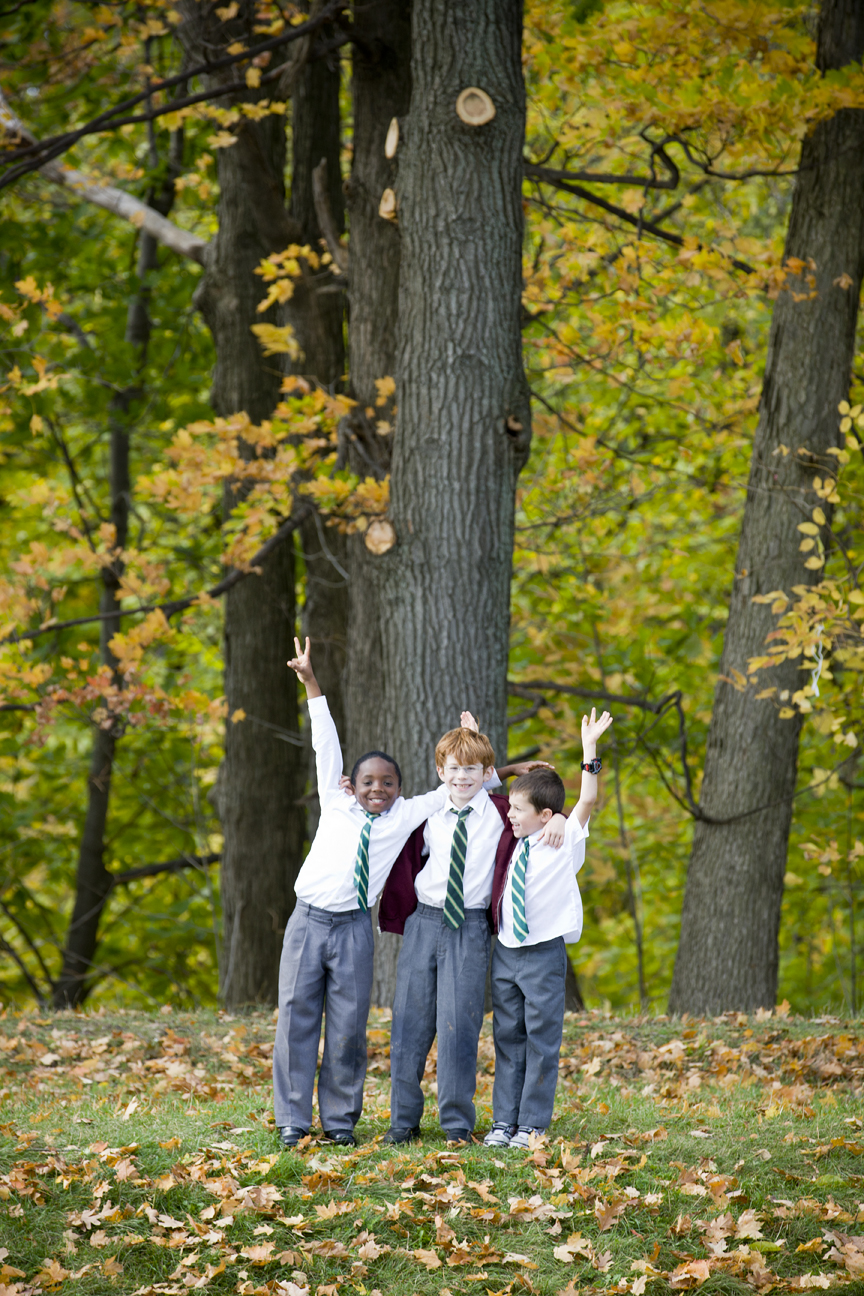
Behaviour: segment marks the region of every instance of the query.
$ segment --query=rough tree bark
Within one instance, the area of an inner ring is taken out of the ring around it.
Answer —
[[[292,654],[295,624],[294,551],[284,543],[264,562],[261,575],[249,577],[227,593],[225,608],[225,693],[227,701],[225,756],[218,783],[218,807],[224,838],[221,877],[223,940],[220,993],[226,1005],[276,1001],[281,936],[293,905],[293,882],[301,862],[305,817],[300,802],[305,776],[295,681],[284,665]],[[217,356],[210,399],[217,414],[225,416],[245,409],[254,422],[269,417],[278,401],[282,372],[264,357],[250,326],[269,317],[257,314],[263,284],[253,271],[264,257],[299,240],[299,230],[286,211],[284,186],[285,134],[283,117],[269,116],[258,122],[246,120],[234,128],[238,142],[218,151],[219,200],[218,233],[205,252],[205,274],[195,299],[213,335]],[[213,9],[183,0],[180,39],[193,57],[220,51],[233,41],[251,38],[255,4],[244,0],[235,19],[222,23]],[[237,100],[255,100],[256,92],[240,88]],[[238,709],[247,718],[235,724],[231,718]]]
[[[805,569],[797,526],[818,503],[829,516],[831,507],[814,495],[812,480],[831,461],[825,451],[840,444],[837,406],[848,394],[864,261],[864,111],[846,109],[816,127],[803,143],[786,244],[786,256],[815,262],[817,296],[808,298],[806,283],[794,282],[776,301],[720,674],[746,673],[748,659],[761,654],[774,620],[766,605],[753,605],[753,596],[818,581],[819,573]],[[753,688],[740,692],[722,681],[716,690],[700,804],[704,818],[696,823],[682,916],[682,927],[669,1004],[671,1012],[712,1013],[770,1007],[777,1001],[778,936],[788,838],[796,779],[800,718],[781,719],[773,703],[753,701]],[[857,0],[824,0],[819,21],[817,65],[822,72],[861,60],[864,49],[864,9]],[[796,662],[773,669],[769,683],[791,691],[801,688],[803,677]],[[793,291],[804,292],[805,300],[794,301]]]
[[[375,424],[392,419],[392,402],[378,408],[376,380],[395,375],[397,319],[401,241],[398,225],[379,216],[381,193],[394,185],[399,157],[387,159],[384,144],[392,118],[405,122],[411,99],[411,0],[358,0],[353,9],[353,96],[354,122],[352,171],[346,188],[350,223],[350,365],[351,395],[359,402],[348,425],[350,465],[356,473],[384,479],[390,468],[392,435],[380,436]],[[355,757],[382,744],[379,686],[370,690],[370,680],[381,680],[381,658],[379,564],[366,548],[361,536],[350,541],[350,651],[346,675],[346,700],[348,715],[348,752]]]
[[[350,222],[350,361],[351,395],[359,402],[347,424],[351,468],[359,474],[383,479],[389,471],[393,437],[376,432],[376,423],[393,419],[393,402],[378,408],[376,380],[396,374],[396,339],[401,243],[398,225],[379,216],[381,193],[394,185],[398,159],[387,159],[384,144],[393,117],[404,122],[409,110],[411,91],[411,0],[358,0],[353,9],[353,73],[354,143],[351,176],[346,187]],[[380,722],[381,657],[379,560],[369,552],[361,536],[352,536],[348,548],[350,580],[349,632],[351,649],[346,668],[347,750],[349,762],[367,750],[381,748],[385,741]],[[377,931],[377,911],[372,915],[376,941],[372,1003],[386,1007],[392,1005],[396,963],[402,937]]]
[[[292,159],[291,214],[299,229],[301,243],[319,250],[322,234],[313,193],[313,172],[323,159],[327,164],[327,203],[337,235],[344,233],[344,201],[340,169],[340,70],[338,56],[307,63],[296,79],[292,95]],[[317,511],[302,526],[299,534],[305,569],[302,633],[312,640],[315,671],[344,744],[345,737],[344,677],[347,649],[348,591],[346,538],[323,521]],[[339,386],[345,367],[344,326],[345,278],[328,273],[312,274],[297,282],[294,295],[286,307],[286,318],[293,326],[304,356],[291,367],[333,391]],[[318,811],[314,762],[308,725],[304,730],[311,792],[307,800],[307,836],[311,839],[317,829]]]
[[[506,751],[506,680],[515,488],[530,442],[530,403],[522,366],[520,322],[522,233],[521,161],[525,110],[521,62],[521,0],[415,0],[412,15],[412,98],[399,155],[398,212],[402,243],[397,344],[398,429],[393,451],[390,518],[397,534],[395,546],[378,558],[382,588],[383,734],[401,754],[408,793],[435,781],[434,742],[466,706],[476,714],[499,754]],[[459,93],[475,85],[491,96],[497,115],[484,126],[466,125],[455,112]]]
[[[374,679],[380,741],[401,759],[407,794],[435,784],[434,743],[467,706],[477,715],[500,755],[506,752],[506,680],[515,485],[530,442],[530,405],[522,368],[520,318],[522,229],[521,158],[524,134],[524,90],[520,61],[522,7],[518,0],[416,0],[412,7],[411,108],[402,128],[396,184],[401,251],[396,370],[397,430],[393,447],[390,514],[396,545],[369,562],[380,611],[380,660],[366,679]],[[479,126],[465,124],[455,112],[459,93],[473,85],[487,92],[496,107],[494,120]],[[379,977],[378,996],[387,992]]]

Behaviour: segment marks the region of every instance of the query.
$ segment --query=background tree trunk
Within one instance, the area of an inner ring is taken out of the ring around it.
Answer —
[[[340,235],[344,232],[344,202],[340,166],[340,68],[337,54],[331,61],[322,59],[306,64],[295,81],[292,97],[292,164],[291,213],[300,230],[300,242],[319,250],[322,233],[314,201],[312,173],[322,160],[327,162],[328,203],[334,226]],[[347,734],[344,698],[348,612],[347,539],[315,513],[299,528],[305,571],[301,632],[311,638],[315,670],[343,743]],[[345,280],[328,272],[318,273],[298,281],[286,309],[286,318],[293,326],[304,355],[291,367],[332,391],[339,386],[345,370],[344,322]],[[318,826],[318,804],[309,725],[303,728],[310,788],[307,798],[307,836],[311,840]]]
[[[797,527],[818,503],[830,519],[831,507],[813,493],[812,478],[827,464],[826,451],[840,444],[838,405],[848,394],[864,260],[864,111],[847,109],[817,126],[803,143],[786,244],[786,256],[815,262],[817,295],[795,302],[792,291],[807,294],[807,284],[797,281],[776,299],[764,381],[720,674],[746,673],[749,658],[762,654],[775,619],[766,605],[753,605],[753,596],[818,581],[821,573],[805,569]],[[721,681],[716,690],[701,797],[704,820],[696,823],[682,916],[682,927],[669,1004],[672,1012],[710,1013],[771,1007],[776,1003],[780,912],[797,764],[800,718],[779,719],[778,707]],[[864,49],[864,9],[854,0],[825,0],[820,17],[817,64],[822,72],[860,60]],[[781,665],[758,682],[794,692],[806,682],[796,662]],[[846,289],[837,281],[845,274],[852,280]]]
[[[518,0],[415,0],[412,15],[412,99],[399,156],[398,213],[402,244],[399,299],[397,380],[398,430],[393,450],[390,516],[396,532],[396,546],[377,559],[382,589],[383,737],[401,755],[407,793],[435,785],[434,744],[440,733],[458,724],[461,709],[472,709],[501,757],[506,753],[506,681],[515,487],[530,441],[530,404],[522,367],[520,320],[522,229],[521,173],[525,107],[521,65],[521,5]],[[495,119],[482,126],[465,125],[455,113],[459,92],[474,85],[486,91],[496,107]]]
[[[359,402],[348,423],[350,467],[361,475],[383,478],[389,470],[393,437],[376,432],[376,422],[393,420],[393,400],[378,408],[376,380],[396,374],[396,339],[401,243],[399,226],[378,216],[381,193],[394,185],[399,157],[387,159],[384,145],[391,119],[406,119],[411,95],[411,0],[358,0],[353,9],[353,97],[354,123],[352,168],[347,190],[350,224],[350,355],[351,395]],[[347,753],[350,764],[366,750],[382,747],[381,706],[382,687],[380,561],[369,552],[361,536],[351,536],[348,545],[350,581],[349,633],[351,649],[346,668]],[[389,1007],[392,1003],[401,937],[377,931],[377,909],[372,913],[376,944],[372,996],[374,1005]]]
[[[284,543],[264,562],[261,576],[250,576],[229,591],[225,601],[225,691],[227,702],[225,756],[218,784],[218,806],[224,837],[221,873],[223,940],[220,993],[226,1005],[276,1001],[282,934],[294,903],[293,882],[300,867],[306,820],[301,801],[305,775],[302,740],[299,736],[296,681],[284,664],[292,654],[295,625],[294,550]],[[205,274],[195,299],[213,335],[217,355],[210,400],[216,413],[224,416],[245,410],[255,423],[269,417],[278,402],[282,371],[262,354],[251,325],[274,316],[257,314],[263,284],[253,271],[264,257],[299,240],[299,230],[285,209],[285,131],[283,118],[271,115],[258,122],[245,120],[233,129],[237,143],[218,151],[219,198],[217,235],[207,249]],[[255,5],[244,0],[235,19],[222,23],[214,11],[183,0],[180,37],[190,54],[214,56],[234,40],[251,40]],[[240,88],[237,99],[255,100],[259,94]],[[231,717],[240,709],[246,717],[235,724]]]
[[[401,251],[396,373],[398,418],[392,461],[390,516],[397,544],[385,554],[365,559],[380,618],[380,668],[375,671],[379,742],[399,756],[408,795],[435,785],[434,744],[442,732],[456,725],[462,708],[472,709],[502,757],[506,751],[506,680],[515,485],[530,441],[530,406],[522,368],[520,321],[522,227],[521,168],[525,110],[521,63],[521,4],[516,0],[416,0],[412,8],[412,82],[410,112],[403,125],[396,185]],[[463,124],[455,110],[460,91],[478,85],[495,103],[496,118],[482,127]],[[392,998],[392,982],[381,967],[374,989],[378,1002]]]
[[[112,878],[104,863],[104,842],[109,805],[115,747],[123,726],[111,720],[94,728],[93,746],[87,783],[87,806],[78,855],[75,903],[67,932],[61,972],[53,991],[53,1006],[61,1009],[82,1004],[91,989],[101,916],[112,886]],[[127,544],[130,495],[129,434],[121,420],[132,398],[141,394],[131,388],[115,397],[116,409],[110,432],[110,472],[111,520],[115,528],[115,547],[121,551]],[[115,612],[120,606],[118,593],[122,567],[118,559],[111,568],[103,568],[100,614]],[[114,683],[121,688],[123,678],[117,674],[117,660],[110,648],[110,642],[120,628],[120,618],[100,622],[100,660],[114,672]]]
[[[73,1007],[83,1003],[92,987],[100,920],[114,881],[104,862],[104,845],[116,743],[120,735],[119,727],[112,723],[109,728],[95,727],[87,787],[87,803],[76,872],[76,897],[67,933],[60,976],[52,991],[55,1008]],[[109,455],[111,515],[118,551],[126,547],[131,496],[130,439],[124,420],[131,402],[142,394],[134,385],[114,396]],[[150,234],[142,230],[138,238],[137,289],[129,303],[125,340],[136,348],[137,369],[143,371],[150,333],[149,280],[158,265],[158,244]],[[183,132],[172,131],[166,176],[158,193],[148,194],[148,204],[165,217],[170,213],[175,195],[174,181],[182,167]],[[100,613],[115,612],[121,604],[117,596],[122,567],[119,563],[103,571]],[[117,661],[108,644],[122,625],[119,618],[100,622],[100,655],[102,663],[109,666],[119,688],[123,679],[116,673]],[[151,133],[151,166],[155,168],[158,161],[154,129]]]
[[[352,168],[347,190],[350,225],[350,362],[351,394],[359,403],[348,425],[350,466],[356,473],[383,478],[389,472],[393,435],[379,435],[375,423],[393,420],[393,400],[378,408],[376,380],[395,375],[397,319],[401,241],[398,225],[379,216],[380,197],[386,188],[394,186],[400,153],[392,160],[385,157],[385,139],[392,118],[406,119],[411,99],[411,0],[358,0],[353,12],[353,95],[354,123]],[[352,760],[367,750],[381,746],[381,656],[379,562],[369,553],[361,535],[350,539],[350,653],[347,665],[348,752]]]

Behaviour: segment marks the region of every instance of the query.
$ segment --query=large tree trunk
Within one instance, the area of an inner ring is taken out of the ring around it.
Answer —
[[[319,250],[322,233],[313,194],[313,172],[323,159],[327,165],[327,201],[334,228],[341,235],[344,230],[344,203],[340,167],[340,71],[338,59],[309,62],[296,79],[292,95],[292,164],[291,213],[299,228],[301,243]],[[348,633],[347,539],[315,513],[301,526],[300,535],[305,571],[305,596],[302,611],[302,634],[311,638],[315,670],[341,738],[345,742],[344,680]],[[303,354],[291,367],[331,390],[338,389],[345,370],[344,323],[344,278],[321,272],[298,281],[285,315],[294,328]],[[319,811],[309,725],[304,730],[311,793],[307,798],[307,835],[311,839],[316,831]]]
[[[218,806],[224,838],[221,872],[223,939],[220,993],[226,1005],[277,1001],[281,936],[293,905],[293,883],[301,861],[305,818],[300,800],[305,779],[302,746],[299,742],[296,681],[284,664],[292,654],[295,627],[294,550],[284,543],[264,562],[261,575],[252,575],[228,592],[225,604],[225,691],[227,702],[225,756],[218,784]],[[282,375],[277,365],[264,357],[250,326],[274,316],[257,314],[263,284],[253,271],[264,257],[298,240],[299,230],[286,212],[284,187],[285,137],[283,117],[269,116],[258,122],[246,120],[232,129],[238,142],[218,151],[219,230],[207,251],[205,274],[195,299],[214,337],[216,360],[211,399],[216,414],[226,416],[244,409],[255,423],[269,417],[278,401]],[[214,10],[183,0],[180,37],[190,54],[212,56],[236,39],[251,40],[255,4],[244,0],[235,19],[222,23]],[[253,100],[261,96],[242,89],[237,99]],[[232,718],[239,709],[246,717],[235,723]]]
[[[412,16],[412,95],[396,185],[402,246],[398,324],[397,396],[398,422],[393,454],[390,515],[397,542],[378,559],[383,591],[381,728],[386,741],[399,753],[409,794],[435,784],[434,743],[442,731],[457,725],[462,708],[473,710],[501,756],[506,751],[506,682],[515,487],[530,441],[530,404],[522,366],[520,312],[523,221],[521,175],[525,107],[521,63],[521,0],[415,0]],[[456,113],[457,98],[467,87],[480,87],[494,103],[495,118],[484,125],[466,125]]]
[[[746,672],[748,659],[762,654],[774,620],[766,605],[753,605],[753,596],[813,582],[821,575],[805,568],[797,527],[818,503],[830,518],[831,507],[813,493],[813,476],[824,470],[827,449],[840,445],[837,406],[848,394],[864,259],[864,111],[845,110],[816,127],[803,143],[786,244],[786,256],[815,263],[816,297],[799,280],[779,295],[774,309],[763,390],[721,666],[723,677]],[[781,719],[774,703],[754,701],[752,686],[741,692],[722,681],[716,691],[700,805],[704,818],[696,824],[670,1001],[672,1012],[710,1013],[775,1005],[778,971],[778,936],[788,838],[796,780],[800,717]],[[817,64],[823,72],[861,59],[864,48],[864,9],[857,0],[824,0],[820,19]],[[758,681],[793,693],[805,682],[798,664],[790,661]]]
[[[389,160],[385,154],[385,141],[392,118],[405,122],[411,99],[411,0],[358,0],[353,9],[353,97],[354,121],[352,170],[347,188],[350,223],[350,359],[351,395],[359,402],[349,423],[351,467],[362,476],[385,477],[390,467],[392,435],[380,435],[375,424],[392,420],[392,401],[378,408],[376,380],[395,376],[401,238],[398,225],[378,215],[383,190],[394,186],[400,154]],[[348,751],[352,759],[382,744],[380,681],[382,668],[381,657],[379,563],[367,550],[361,535],[350,541],[350,654],[347,665]]]
[[[392,460],[390,519],[395,530],[395,546],[366,563],[372,570],[369,585],[379,602],[380,664],[369,663],[366,683],[374,679],[379,741],[401,761],[407,794],[435,784],[434,744],[442,732],[457,725],[462,708],[472,709],[502,756],[506,749],[506,680],[515,485],[530,441],[530,406],[522,368],[520,325],[522,227],[521,160],[524,132],[524,91],[521,69],[521,5],[518,0],[415,0],[412,10],[412,87],[410,108],[398,154],[397,196],[401,251],[396,373],[397,427]],[[490,95],[497,114],[487,125],[465,125],[455,111],[460,92],[475,85]],[[374,989],[379,1002],[393,992],[380,969]]]
[[[359,403],[348,422],[350,464],[355,473],[383,478],[389,470],[393,437],[376,431],[377,422],[393,420],[393,401],[379,408],[376,380],[396,375],[396,339],[401,243],[398,225],[378,215],[382,192],[395,184],[398,158],[386,158],[385,141],[392,118],[404,121],[409,111],[411,92],[411,0],[358,0],[353,9],[353,88],[354,128],[352,169],[347,188],[350,222],[350,357],[351,393]],[[347,748],[350,763],[367,750],[381,748],[385,740],[381,724],[381,692],[382,686],[380,561],[369,552],[361,535],[349,541],[350,601],[350,652],[346,670]],[[401,936],[377,932],[377,912],[372,915],[376,941],[372,1003],[388,1008],[392,1003]]]

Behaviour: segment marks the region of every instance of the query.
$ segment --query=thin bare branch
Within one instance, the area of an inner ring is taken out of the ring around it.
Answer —
[[[262,54],[308,36],[322,26],[336,18],[346,7],[344,0],[331,0],[313,18],[274,37],[249,48],[184,70],[178,74],[150,84],[145,90],[115,105],[76,130],[37,143],[26,130],[20,133],[29,141],[26,146],[13,151],[3,160],[10,162],[23,157],[33,158],[33,154],[48,154],[34,160],[27,170],[40,169],[43,162],[68,149],[83,136],[103,130],[113,129],[120,124],[119,117],[141,103],[150,99],[155,90],[162,92],[179,85],[184,85],[197,76],[208,75],[231,67],[241,62],[250,61]],[[228,93],[245,87],[233,84],[226,90],[215,87],[200,97],[215,97],[215,93]],[[181,105],[180,101],[172,101],[165,107],[164,112],[175,112]],[[10,181],[7,176],[0,180],[0,188]]]
[[[172,860],[138,867],[112,876],[112,888],[145,878],[181,872],[188,868],[196,868],[200,869],[220,861],[221,856],[218,852],[199,856],[188,854]]]
[[[528,163],[523,167],[525,176],[540,183],[551,184],[556,188],[571,194],[603,210],[644,233],[650,234],[676,247],[682,248],[686,245],[684,238],[663,228],[652,221],[633,215],[621,207],[611,203],[581,186],[567,181],[555,179],[549,169]],[[750,274],[755,272],[754,267],[736,258],[729,258],[730,264],[736,269],[744,273]],[[699,250],[704,247],[700,243]]]

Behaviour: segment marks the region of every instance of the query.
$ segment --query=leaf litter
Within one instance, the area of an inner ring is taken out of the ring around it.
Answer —
[[[713,1021],[613,1020],[594,1014],[567,1017],[555,1122],[549,1136],[519,1154],[479,1147],[449,1150],[428,1118],[423,1143],[393,1150],[379,1143],[388,1122],[389,1023],[384,1012],[371,1023],[366,1107],[359,1148],[336,1152],[313,1134],[296,1153],[280,1152],[269,1109],[274,1017],[263,1012],[239,1019],[222,1014],[2,1015],[0,1026],[2,1170],[0,1174],[0,1296],[84,1290],[166,1296],[202,1289],[248,1296],[378,1296],[382,1290],[509,1293],[685,1291],[723,1277],[745,1292],[798,1291],[860,1284],[864,1275],[864,1147],[860,1103],[864,1073],[864,1037],[859,1027],[833,1020],[802,1021],[780,1014],[729,1015]],[[486,1022],[478,1067],[478,1128],[489,1126],[495,1058]],[[433,1115],[436,1062],[434,1048],[423,1076]]]

